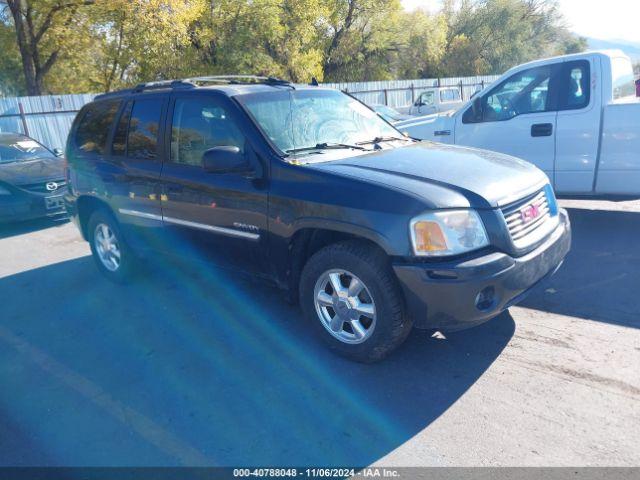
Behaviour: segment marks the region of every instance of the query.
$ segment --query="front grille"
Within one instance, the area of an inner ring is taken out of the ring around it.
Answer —
[[[52,194],[61,193],[66,186],[66,180],[54,180],[56,181],[41,182],[32,184],[21,185],[18,187],[28,191],[39,193]],[[47,189],[47,183],[56,183],[58,187],[54,190]]]
[[[520,248],[532,243],[549,232],[552,227],[550,220],[557,215],[555,206],[549,204],[548,189],[545,188],[533,194],[503,208],[502,211],[509,233],[515,245]],[[537,214],[528,220],[523,212],[527,209],[531,212],[535,211]],[[550,200],[555,203],[555,198]]]

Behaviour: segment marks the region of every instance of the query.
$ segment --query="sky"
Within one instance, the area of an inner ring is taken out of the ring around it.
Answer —
[[[636,44],[640,44],[640,0],[608,0],[604,2],[597,0],[559,0],[559,6],[565,18],[566,23],[570,30],[582,36],[605,40],[613,40]],[[440,4],[440,0],[401,0],[404,7],[409,10],[421,7],[431,11],[437,10]]]

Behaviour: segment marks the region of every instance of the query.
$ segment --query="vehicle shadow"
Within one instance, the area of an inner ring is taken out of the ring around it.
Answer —
[[[572,225],[572,248],[560,270],[547,282],[530,295],[520,306],[538,310],[625,326],[640,328],[640,212],[596,210],[573,208],[568,210]]]
[[[274,289],[243,280],[235,280],[208,268],[168,264],[146,270],[140,279],[127,286],[113,285],[100,277],[88,256],[0,279],[3,313],[0,323],[0,418],[12,418],[12,429],[20,428],[13,442],[0,442],[0,465],[225,465],[368,466],[415,436],[452,406],[487,370],[514,334],[514,323],[508,312],[474,329],[437,338],[415,330],[404,346],[386,361],[372,365],[355,364],[329,353],[309,331],[297,307],[286,304]],[[440,463],[438,452],[424,451],[422,462]]]
[[[27,221],[4,223],[0,223],[0,239],[8,238],[41,230],[65,224],[69,221],[68,217],[60,216],[61,217],[49,218],[44,218]]]

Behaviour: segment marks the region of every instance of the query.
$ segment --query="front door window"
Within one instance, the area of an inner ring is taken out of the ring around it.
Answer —
[[[547,65],[530,69],[517,73],[496,87],[481,99],[482,111],[479,119],[473,119],[471,114],[472,108],[467,111],[463,120],[466,123],[505,121],[520,115],[543,112],[553,110],[550,93],[550,82],[552,74],[552,66]]]

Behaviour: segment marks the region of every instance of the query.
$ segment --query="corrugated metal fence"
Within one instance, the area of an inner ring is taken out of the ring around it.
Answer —
[[[94,98],[95,94],[80,94],[76,95],[60,95],[28,97],[0,98],[0,132],[18,132],[30,136],[50,148],[64,148],[68,132],[76,114],[82,106]],[[460,88],[464,99],[468,99],[476,90],[495,80],[498,76],[479,76],[477,77],[458,77],[454,78],[338,83],[328,83],[322,85],[346,91],[368,104],[383,104],[400,108],[410,105],[420,93],[428,88],[438,86],[456,86]]]
[[[91,94],[80,94],[78,95],[66,95],[0,98],[0,132],[16,132],[25,134],[37,140],[50,148],[64,148],[68,132],[78,110],[85,104],[91,101],[95,95]]]

